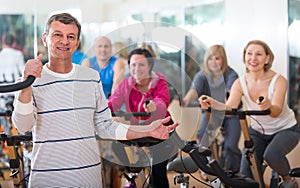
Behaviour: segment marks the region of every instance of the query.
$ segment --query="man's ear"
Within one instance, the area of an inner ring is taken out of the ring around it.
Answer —
[[[42,37],[42,41],[44,46],[47,47],[47,39],[46,41],[47,37],[47,34],[45,33],[43,33]]]

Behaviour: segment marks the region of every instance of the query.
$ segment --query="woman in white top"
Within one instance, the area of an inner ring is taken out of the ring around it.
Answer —
[[[249,41],[244,49],[243,54],[243,58],[246,68],[246,72],[244,76],[236,80],[232,86],[230,96],[226,103],[226,107],[221,103],[207,96],[205,100],[202,95],[199,99],[202,108],[206,109],[210,107],[218,109],[225,109],[229,110],[238,107],[240,101],[243,95],[244,96],[248,110],[265,110],[270,109],[270,115],[264,116],[253,116],[250,126],[250,134],[254,144],[254,150],[260,164],[266,161],[270,167],[278,173],[284,180],[282,187],[298,187],[296,181],[289,176],[290,165],[286,157],[286,155],[294,149],[298,143],[300,136],[300,130],[297,124],[294,113],[288,106],[286,102],[287,80],[282,76],[272,70],[271,69],[274,58],[274,54],[265,42],[258,40]],[[251,173],[248,160],[243,157],[241,164],[241,173],[251,176]],[[261,95],[265,98],[261,101],[258,100]]]

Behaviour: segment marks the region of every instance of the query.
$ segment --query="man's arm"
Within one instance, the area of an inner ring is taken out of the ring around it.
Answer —
[[[16,93],[14,104],[14,108],[15,108],[12,115],[12,119],[15,127],[17,128],[20,133],[24,133],[31,130],[35,120],[34,115],[34,109],[32,95],[32,90],[31,86],[26,88],[25,88],[20,91]],[[25,66],[23,74],[23,80],[27,79],[28,76],[31,75],[37,78],[41,77],[42,68],[43,68],[42,60],[42,56],[41,54],[35,59],[28,60]]]
[[[16,98],[14,102],[14,110],[12,116],[12,120],[14,125],[18,131],[18,132],[23,134],[27,132],[27,131],[31,131],[32,127],[33,126],[35,122],[34,113],[34,109],[32,99],[31,101],[27,103],[23,103],[18,100],[18,95],[21,93],[17,93],[19,94],[16,94]]]
[[[170,120],[171,119],[170,116],[169,117],[162,119],[157,120],[152,122],[150,125],[144,126],[139,126],[133,125],[129,126],[126,136],[126,139],[130,140],[133,139],[148,137],[151,137],[164,140],[169,138],[169,133],[173,130],[179,125],[178,123],[174,123],[171,125],[165,126],[164,124],[168,123]]]

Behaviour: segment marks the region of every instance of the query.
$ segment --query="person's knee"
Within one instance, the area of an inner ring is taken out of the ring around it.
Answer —
[[[267,164],[272,166],[272,164],[274,164],[277,160],[278,162],[277,158],[277,155],[275,154],[273,154],[269,152],[265,152],[263,156],[263,159]]]
[[[234,153],[232,154],[237,153],[241,153],[237,145],[236,144],[232,144],[231,142],[231,144],[227,144],[225,143],[223,147],[224,147],[224,151],[230,153]]]

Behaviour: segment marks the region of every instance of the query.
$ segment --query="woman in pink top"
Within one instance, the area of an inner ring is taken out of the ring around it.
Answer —
[[[145,49],[139,48],[132,51],[129,55],[128,60],[130,71],[130,77],[121,81],[109,99],[109,106],[112,112],[120,110],[124,104],[127,112],[147,112],[153,114],[149,117],[131,117],[130,122],[132,124],[145,124],[164,117],[170,116],[170,114],[167,110],[170,102],[170,96],[168,88],[168,84],[164,75],[152,71],[154,64],[154,59],[151,53]],[[150,148],[151,156],[153,160],[152,173],[150,177],[150,184],[155,187],[169,188],[169,186],[166,169],[167,162],[170,156],[170,152],[175,151],[169,142],[163,142],[163,148],[159,147],[155,149]],[[149,104],[146,104],[146,100],[148,100]]]
[[[159,73],[153,72],[152,70],[154,63],[153,57],[149,51],[145,49],[138,48],[132,51],[129,56],[129,61],[130,72],[131,76],[121,81],[114,93],[109,99],[109,106],[112,112],[120,110],[124,104],[126,108],[126,112],[150,112],[154,114],[150,117],[131,117],[131,124],[142,124],[154,121],[154,120],[169,116],[170,115],[167,109],[169,105],[170,101],[170,96],[168,88],[168,84],[164,75]],[[149,100],[149,104],[145,104],[146,100]]]

